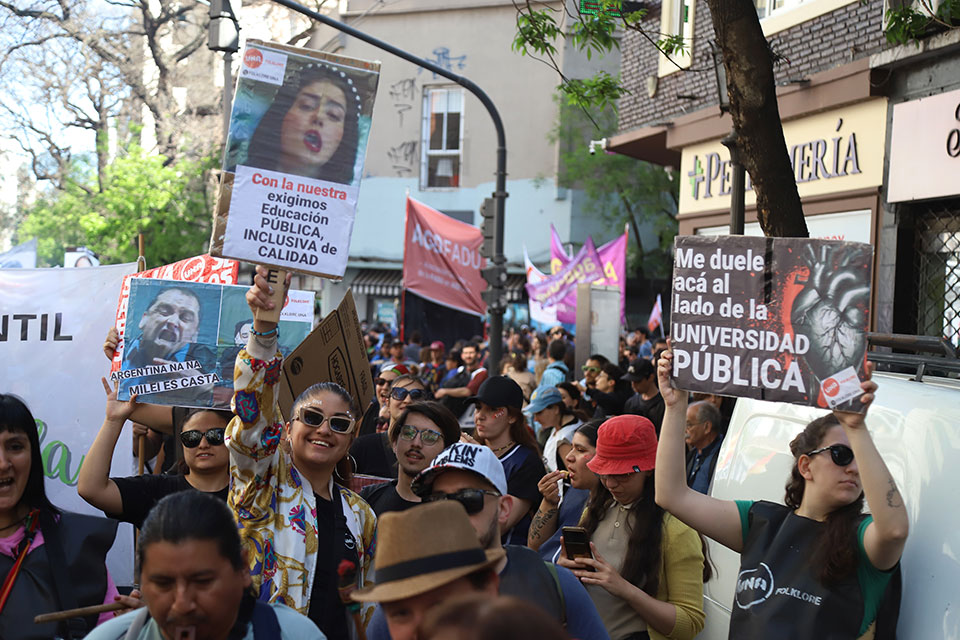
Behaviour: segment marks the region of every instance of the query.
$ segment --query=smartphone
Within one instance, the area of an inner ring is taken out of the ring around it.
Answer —
[[[562,533],[565,552],[568,558],[573,559],[580,557],[592,558],[592,554],[590,549],[589,540],[586,530],[582,527],[562,527]]]

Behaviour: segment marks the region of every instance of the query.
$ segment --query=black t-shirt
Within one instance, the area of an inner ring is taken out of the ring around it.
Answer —
[[[358,433],[358,437],[375,433],[380,410],[380,406],[376,401],[372,401],[363,415]]]
[[[660,431],[665,409],[665,405],[661,394],[658,392],[654,397],[648,400],[644,400],[641,394],[635,393],[626,403],[624,407],[624,413],[647,417],[654,424],[658,438]]]
[[[139,529],[152,508],[165,496],[185,490],[194,490],[183,475],[141,475],[136,476],[112,478],[120,492],[123,508],[122,512],[118,514],[105,513],[106,515],[118,520],[131,523]],[[226,502],[229,487],[225,485],[223,489],[210,494]]]
[[[540,456],[533,450],[518,444],[500,458],[506,476],[508,492],[512,496],[529,501],[531,511],[539,507],[542,497],[538,488],[539,481],[545,475],[546,471]],[[503,544],[517,544],[522,546],[526,545],[528,530],[531,523],[531,516],[528,512],[516,525],[502,536]]]
[[[398,494],[397,487],[398,479],[391,482],[375,485],[370,485],[363,488],[360,493],[361,497],[369,504],[378,517],[387,512],[400,512],[422,503],[407,501]]]
[[[345,608],[340,598],[335,564],[338,556],[334,549],[335,539],[335,529],[336,507],[332,501],[326,500],[315,494],[316,504],[316,515],[318,551],[313,585],[309,605],[308,616],[329,639],[349,639]],[[340,494],[335,489],[333,499],[340,500]]]
[[[390,478],[397,478],[397,460],[389,443],[387,433],[383,432],[358,437],[351,446],[350,453],[356,464],[355,473]]]

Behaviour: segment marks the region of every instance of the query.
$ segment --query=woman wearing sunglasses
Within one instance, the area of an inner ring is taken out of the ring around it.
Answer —
[[[278,325],[258,317],[260,311],[274,308],[265,267],[258,266],[254,282],[245,296],[255,319],[249,342],[237,357],[234,379],[234,417],[227,429],[227,445],[230,455],[231,488],[228,503],[235,512],[254,587],[261,600],[286,604],[311,618],[329,639],[361,636],[372,612],[372,606],[353,607],[348,596],[352,590],[366,585],[371,565],[376,517],[361,497],[345,486],[351,474],[348,453],[358,423],[358,410],[349,393],[334,382],[320,382],[306,389],[293,403],[289,421],[284,426],[277,402],[282,356],[278,348]]]
[[[404,410],[412,403],[428,399],[429,395],[423,383],[417,377],[407,374],[395,378],[390,384],[384,411],[388,422],[386,428],[372,434],[362,435],[355,440],[349,450],[354,462],[354,471],[359,474],[388,478],[397,478],[397,459],[392,446],[389,434]]]
[[[105,420],[81,467],[78,480],[78,493],[88,503],[115,519],[133,524],[139,528],[153,506],[167,495],[189,489],[210,493],[226,501],[229,479],[229,456],[224,443],[225,428],[232,416],[230,412],[204,409],[193,409],[187,412],[180,436],[180,442],[183,448],[183,462],[177,475],[143,475],[127,477],[109,477],[112,457],[123,426],[138,406],[135,398],[127,402],[117,401],[116,392],[104,378],[103,383],[107,396]]]
[[[623,415],[606,420],[598,429],[595,456],[585,464],[600,480],[592,489],[580,522],[589,540],[590,557],[569,558],[561,536],[561,552],[557,563],[574,571],[592,598],[612,640],[691,640],[702,630],[704,624],[703,595],[704,561],[701,541],[696,532],[656,504],[654,470],[658,444],[654,424],[643,416]]]
[[[671,388],[669,374],[673,353],[665,350],[658,364],[659,383],[666,407],[657,462],[657,503],[702,533],[741,554],[741,566],[730,623],[730,638],[873,638],[881,599],[902,553],[909,529],[907,513],[895,483],[865,427],[865,414],[835,411],[811,422],[789,445],[795,461],[786,485],[785,505],[762,501],[729,501],[716,499],[686,487],[683,437],[688,394]],[[872,403],[877,385],[869,379],[861,384],[864,410]],[[873,515],[862,514],[864,497]]]

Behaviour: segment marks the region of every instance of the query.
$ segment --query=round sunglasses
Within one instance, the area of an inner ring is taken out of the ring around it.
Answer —
[[[415,402],[427,398],[427,392],[422,389],[409,389],[400,387],[396,387],[391,390],[390,397],[398,401],[404,401],[409,394],[410,399]]]
[[[399,437],[405,440],[413,441],[419,433],[423,444],[429,446],[435,444],[442,438],[442,434],[435,430],[426,428],[420,429],[413,426],[404,424],[400,428]]]
[[[301,407],[299,414],[297,418],[304,424],[310,427],[318,428],[326,421],[331,431],[342,434],[350,433],[355,423],[354,419],[346,416],[336,415],[327,417],[322,412],[310,407]]]
[[[451,493],[433,493],[423,498],[423,502],[428,503],[443,500],[453,500],[463,505],[468,515],[472,515],[480,512],[484,506],[484,495],[490,495],[496,497],[500,495],[496,492],[488,490],[467,488]]]
[[[853,462],[854,458],[854,454],[852,450],[849,446],[841,444],[837,444],[817,449],[806,454],[808,456],[812,456],[824,452],[829,451],[833,463],[841,467],[846,466]]]
[[[213,428],[204,432],[197,430],[190,430],[181,432],[180,439],[182,446],[192,449],[200,445],[202,439],[205,437],[209,445],[214,446],[224,445],[225,435],[225,428]]]

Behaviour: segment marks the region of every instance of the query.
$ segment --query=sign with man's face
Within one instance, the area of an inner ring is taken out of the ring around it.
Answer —
[[[131,321],[124,326],[123,342],[124,346],[120,370],[112,374],[113,379],[120,381],[119,398],[125,400],[135,393],[142,403],[228,409],[233,390],[234,363],[239,352],[247,344],[252,326],[252,316],[245,299],[247,287],[153,279],[133,279],[130,283],[128,315]],[[286,354],[299,344],[312,328],[314,293],[290,290],[281,315],[279,348]]]
[[[138,326],[142,333],[142,341],[154,345],[159,349],[165,349],[171,354],[175,353],[191,342],[195,341],[200,321],[200,301],[194,294],[187,290],[179,288],[172,288],[161,292],[140,319]]]

